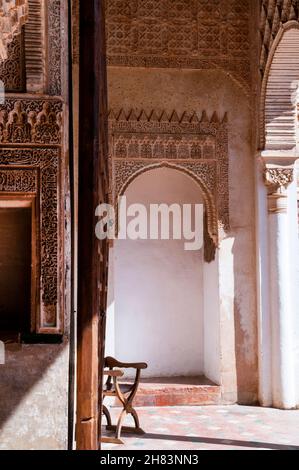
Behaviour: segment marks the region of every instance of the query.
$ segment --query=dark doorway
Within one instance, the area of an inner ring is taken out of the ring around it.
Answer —
[[[32,213],[31,208],[0,208],[0,331],[18,333],[30,331],[31,303],[31,270],[32,250],[31,246],[32,232]]]

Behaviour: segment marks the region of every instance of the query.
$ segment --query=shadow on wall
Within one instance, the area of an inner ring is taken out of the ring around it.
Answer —
[[[59,345],[6,345],[6,365],[0,365],[0,450],[11,449],[67,449],[68,423],[68,348],[66,343]]]

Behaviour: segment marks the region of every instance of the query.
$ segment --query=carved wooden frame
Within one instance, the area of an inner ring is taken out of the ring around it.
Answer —
[[[63,333],[63,300],[62,296],[63,290],[63,270],[59,270],[63,256],[63,244],[59,241],[63,239],[63,222],[61,218],[61,202],[60,148],[46,149],[42,148],[30,149],[9,148],[11,149],[0,149],[0,176],[2,173],[2,184],[0,179],[0,197],[15,198],[34,197],[36,202],[35,207],[37,224],[35,229],[38,250],[36,250],[37,282],[36,291],[38,298],[35,318],[32,318],[32,327],[36,333],[46,334]],[[28,176],[30,172],[35,174],[34,180]]]
[[[62,140],[64,108],[62,100],[54,98],[43,98],[37,99],[30,95],[21,99],[8,95],[4,104],[0,105],[0,195],[8,194],[14,196],[34,195],[36,199],[36,216],[38,223],[36,228],[37,246],[37,270],[38,280],[36,286],[37,296],[35,313],[33,312],[32,324],[33,332],[41,334],[62,334],[64,330],[64,279],[65,271],[64,248],[64,188],[63,184],[64,162],[62,155]]]

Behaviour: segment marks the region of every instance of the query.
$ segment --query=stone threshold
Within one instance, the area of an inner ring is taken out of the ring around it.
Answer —
[[[139,389],[134,401],[134,407],[173,406],[193,406],[216,405],[221,403],[221,387],[215,384],[202,375],[197,377],[167,377],[143,378],[140,383]],[[130,382],[129,378],[126,383]]]

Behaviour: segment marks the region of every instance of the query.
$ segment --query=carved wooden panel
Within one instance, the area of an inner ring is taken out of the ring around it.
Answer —
[[[38,239],[37,257],[38,256],[40,294],[38,300],[37,317],[35,324],[37,333],[63,333],[63,293],[64,271],[63,251],[64,211],[63,163],[61,154],[63,105],[60,99],[33,99],[29,97],[21,100],[8,96],[4,104],[0,106],[0,194],[10,194],[35,195],[37,203]]]
[[[26,170],[22,169],[14,168],[9,171],[5,168],[0,169],[0,192],[13,192],[36,193],[38,190],[38,173],[36,169],[30,169]]]
[[[110,142],[109,157],[110,163],[111,199],[116,205],[118,196],[124,193],[126,189],[135,177],[150,169],[165,166],[180,170],[193,178],[201,188],[206,205],[208,232],[210,237],[217,246],[218,242],[218,232],[220,227],[225,230],[229,230],[228,164],[228,141],[226,116],[221,121],[215,113],[210,120],[204,111],[200,119],[196,113],[192,114],[185,113],[180,117],[175,111],[169,116],[165,111],[159,116],[154,110],[148,116],[145,111],[126,113],[122,110],[116,113],[112,110],[109,115],[109,135]]]
[[[61,100],[34,100],[29,98],[20,100],[7,97],[5,101],[5,105],[0,105],[0,142],[4,144],[26,143],[43,144],[61,144],[62,132],[62,112],[63,106]]]
[[[250,13],[249,0],[107,0],[107,34],[108,64],[121,66],[164,67],[212,69],[218,68],[224,69],[248,89],[250,85],[250,69],[249,18]]]
[[[61,286],[63,270],[60,265],[61,249],[59,245],[59,226],[61,227],[61,218],[58,199],[60,175],[60,149],[18,149],[14,148],[8,149],[1,148],[0,153],[0,193],[27,194],[35,194],[37,199],[37,218],[39,222],[38,237],[39,243],[37,253],[40,270],[40,294],[38,302],[39,306],[37,310],[36,329],[38,333],[53,333],[61,332],[63,327],[62,316]]]

